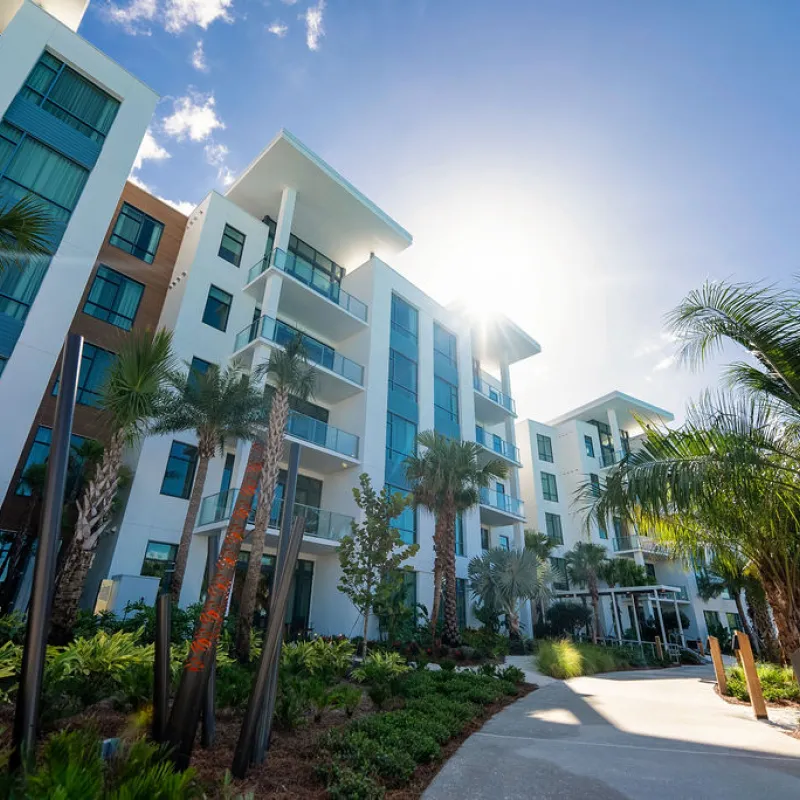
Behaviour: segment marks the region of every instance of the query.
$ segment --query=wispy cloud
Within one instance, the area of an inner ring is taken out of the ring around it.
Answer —
[[[146,159],[158,161],[165,160],[171,157],[170,153],[156,141],[150,129],[148,129],[145,133],[136,156],[133,166],[133,170],[139,170]]]
[[[661,360],[653,367],[653,371],[662,371],[667,369],[671,367],[675,364],[677,359],[675,355],[669,355]]]
[[[229,150],[225,144],[210,142],[205,146],[204,151],[207,163],[213,166],[221,166],[224,162],[229,153]]]
[[[284,5],[291,6],[297,4],[298,0],[281,0],[281,1]]]
[[[227,188],[229,186],[233,184],[236,179],[236,174],[232,170],[224,166],[219,169],[218,173],[218,177],[223,186]]]
[[[150,35],[151,31],[146,23],[152,22],[156,17],[158,11],[157,0],[133,0],[126,7],[113,2],[109,3],[105,9],[105,15],[113,22],[120,25],[130,34]]]
[[[191,141],[200,142],[207,140],[215,130],[226,128],[216,112],[214,95],[210,93],[206,95],[191,92],[187,95],[173,100],[173,112],[163,120],[163,131],[169,136],[181,141],[188,137]]]
[[[193,24],[205,30],[218,19],[229,23],[234,20],[231,14],[233,0],[132,0],[126,5],[111,1],[106,8],[106,18],[122,26],[128,33],[149,35],[151,31],[149,23],[159,23],[170,33],[179,33]]]
[[[268,32],[278,37],[278,38],[282,38],[287,34],[288,30],[288,26],[280,21],[274,21],[267,29]]]
[[[190,62],[195,69],[202,72],[208,72],[209,69],[204,50],[204,44],[202,40],[198,40],[195,48],[192,53]]]
[[[306,26],[306,42],[309,49],[315,51],[319,49],[319,44],[320,40],[325,34],[323,26],[323,14],[325,7],[325,0],[318,0],[317,4],[308,8],[303,16]]]

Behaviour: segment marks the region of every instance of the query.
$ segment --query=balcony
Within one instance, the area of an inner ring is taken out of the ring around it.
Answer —
[[[597,459],[600,470],[613,466],[623,460],[629,453],[623,450],[614,450],[603,447]]]
[[[359,436],[339,429],[334,426],[292,410],[287,423],[286,432],[287,443],[293,439],[299,441],[302,445],[300,465],[305,469],[322,473],[338,472],[344,467],[359,464]]]
[[[278,309],[292,318],[308,324],[335,341],[347,338],[363,329],[368,320],[368,308],[366,304],[343,289],[328,273],[293,253],[275,249],[271,254],[255,264],[248,273],[248,284],[244,287],[260,301],[263,295],[264,284],[268,270],[277,270],[290,278],[283,283]]]
[[[511,443],[494,434],[489,433],[478,425],[476,429],[475,441],[483,447],[485,452],[502,457],[516,466],[520,466],[519,451],[517,447]]]
[[[669,549],[657,541],[651,538],[637,535],[616,537],[613,540],[613,548],[616,553],[631,553],[639,551],[645,554],[658,558],[670,559],[671,555]]]
[[[353,517],[297,503],[294,507],[294,516],[305,516],[305,526],[304,537],[323,540],[327,543],[337,542],[346,534],[350,533]],[[226,525],[233,511],[238,493],[238,489],[231,489],[226,492],[208,496],[202,499],[196,527],[196,534],[206,534],[215,532]],[[278,498],[273,503],[267,534],[268,543],[277,544],[277,537],[283,510],[283,499]],[[253,509],[248,519],[249,527],[254,524],[255,509]],[[325,552],[330,545],[325,544]]]
[[[517,522],[524,521],[524,505],[522,501],[510,495],[483,487],[480,491],[480,517],[482,523],[491,526],[502,526],[511,525]]]
[[[690,600],[688,590],[686,585],[669,582],[663,585],[671,589],[678,589],[677,598],[674,598],[679,602],[689,602]],[[674,596],[672,592],[666,592],[662,590],[658,590],[659,598],[662,602],[671,602]]]
[[[512,398],[504,394],[494,385],[486,380],[482,375],[476,375],[472,377],[475,396],[475,405],[476,417],[487,424],[492,425],[504,422],[507,417],[516,417],[515,403]]]
[[[306,357],[309,363],[316,367],[317,375],[317,385],[314,392],[314,396],[331,403],[336,403],[364,389],[364,367],[338,353],[332,348],[307,335],[300,333],[301,337],[306,348]],[[285,323],[273,319],[265,315],[256,320],[237,334],[232,357],[248,366],[252,366],[254,354],[259,343],[274,346],[285,347],[299,332]]]

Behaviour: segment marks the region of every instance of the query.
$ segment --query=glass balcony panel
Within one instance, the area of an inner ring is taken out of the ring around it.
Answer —
[[[487,488],[480,489],[480,502],[483,504],[505,512],[519,516],[524,516],[524,505],[522,501],[510,495],[492,490]]]
[[[516,462],[519,462],[519,451],[516,446],[504,440],[496,434],[489,434],[480,426],[476,426],[476,442],[482,445],[488,449]]]
[[[293,411],[290,415],[287,425],[287,433],[298,438],[353,458],[358,458],[359,437],[316,419]]]
[[[514,400],[507,395],[502,393],[497,387],[487,381],[479,375],[473,375],[473,382],[474,388],[482,395],[505,408],[512,413],[516,413]]]

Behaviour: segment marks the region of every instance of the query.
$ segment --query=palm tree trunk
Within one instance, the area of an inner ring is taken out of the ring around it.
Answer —
[[[591,597],[591,601],[593,609],[593,640],[596,644],[600,636],[601,627],[600,624],[599,592],[596,583],[592,582],[589,587]]]
[[[369,612],[369,608],[367,608],[364,613],[363,643],[362,644],[362,657],[366,660],[368,649],[368,634]]]
[[[761,575],[768,602],[772,610],[775,623],[777,629],[781,659],[785,663],[790,663],[792,654],[800,647],[800,596],[791,596],[800,594],[797,590],[792,593],[792,588],[778,582],[772,574],[766,575],[762,570]]]
[[[190,496],[189,503],[175,560],[174,569],[170,585],[170,591],[173,603],[178,604],[180,600],[181,591],[186,569],[189,551],[204,490],[210,460],[216,451],[216,442],[205,442],[201,440],[199,444],[198,463],[195,477]]]
[[[449,509],[443,513],[447,527],[444,532],[446,537],[444,552],[444,571],[445,587],[444,610],[444,622],[443,639],[450,645],[458,645],[460,638],[460,633],[458,624],[457,603],[456,577],[455,538],[455,525],[456,519],[454,511]]]
[[[434,557],[433,598],[430,622],[432,641],[435,646],[442,591],[442,579],[444,571],[443,559],[444,557],[444,547],[442,543],[443,532],[442,534],[443,525],[439,516],[437,516],[435,525],[434,540]]]
[[[250,637],[261,574],[262,558],[265,546],[265,538],[275,494],[279,471],[279,463],[282,459],[285,430],[289,413],[289,392],[284,389],[277,389],[274,394],[267,432],[266,454],[259,484],[259,495],[254,528],[251,537],[251,547],[245,581],[241,595],[236,636],[236,649],[238,657],[244,661],[249,661]],[[284,508],[283,513],[292,517],[293,509]]]
[[[206,682],[207,671],[222,628],[227,602],[253,501],[264,463],[265,443],[256,439],[252,445],[243,481],[225,535],[213,579],[208,588],[206,598],[183,671],[167,728],[167,740],[173,749],[173,759],[182,770],[188,767],[200,717],[202,693]]]
[[[759,640],[755,635],[747,615],[745,613],[740,591],[734,591],[732,593],[737,609],[740,618],[745,632],[749,639],[752,647],[756,654],[761,655],[761,649]]]
[[[765,597],[759,588],[746,588],[746,598],[750,619],[752,620],[756,635],[760,641],[762,657],[768,661],[775,662],[780,658],[778,644],[775,638],[773,623]]]

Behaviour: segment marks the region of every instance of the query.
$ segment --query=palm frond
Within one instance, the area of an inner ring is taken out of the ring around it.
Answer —
[[[268,361],[256,368],[254,378],[265,378],[273,384],[276,389],[285,389],[291,395],[304,400],[312,398],[316,387],[316,373],[313,367],[307,362],[307,352],[301,335],[297,333],[282,349],[272,348]]]
[[[8,268],[25,268],[29,258],[51,254],[51,238],[54,227],[54,220],[44,204],[33,196],[28,195],[12,205],[0,209],[0,275]]]

